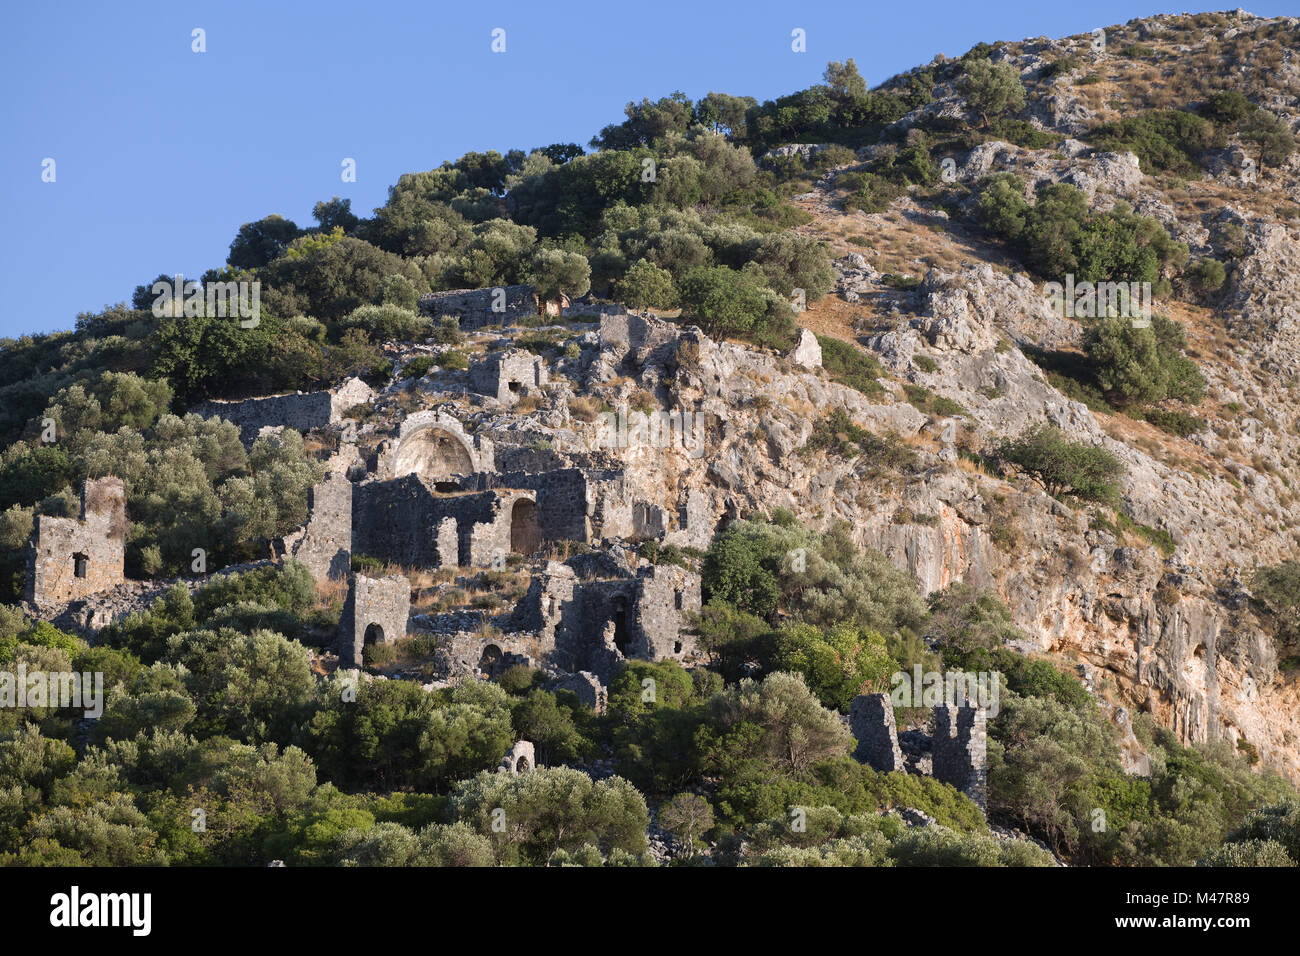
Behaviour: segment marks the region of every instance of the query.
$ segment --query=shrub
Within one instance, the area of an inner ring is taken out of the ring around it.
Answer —
[[[432,331],[432,338],[436,344],[453,345],[460,345],[464,340],[464,333],[460,330],[459,321],[455,316],[445,315],[440,317],[437,324]]]
[[[1226,278],[1226,271],[1223,263],[1211,258],[1207,258],[1196,261],[1187,271],[1187,275],[1201,292],[1212,292],[1221,288]]]
[[[432,356],[426,355],[420,355],[412,359],[405,364],[402,369],[402,376],[409,378],[420,378],[427,374],[435,364],[435,360]]]
[[[709,335],[721,338],[729,335],[756,336],[786,332],[793,327],[793,315],[787,303],[782,308],[771,301],[765,289],[748,270],[738,271],[725,267],[697,267],[686,274],[679,285],[683,317],[698,322]]]
[[[1154,402],[1171,398],[1196,403],[1204,394],[1205,382],[1194,362],[1181,353],[1187,341],[1182,325],[1155,315],[1149,327],[1135,327],[1130,319],[1118,317],[1099,320],[1084,336],[1084,350],[1093,364],[1097,382],[1112,400]]]
[[[634,308],[673,308],[677,303],[677,292],[670,272],[657,266],[645,259],[640,259],[630,267],[622,279],[615,283],[615,296],[622,302]]]
[[[988,123],[990,115],[1019,111],[1025,106],[1026,94],[1015,67],[1008,63],[993,64],[988,58],[974,58],[964,63],[964,71],[958,85],[971,107],[979,113],[984,123]]]
[[[1278,638],[1285,643],[1294,643],[1300,640],[1300,561],[1288,560],[1275,565],[1261,567],[1255,571],[1251,581],[1254,602],[1270,615],[1275,625]]]
[[[468,358],[461,352],[457,350],[449,350],[439,354],[436,359],[438,365],[444,369],[455,370],[462,370],[467,369],[469,365]]]
[[[818,335],[817,340],[822,350],[822,364],[832,381],[853,388],[869,398],[883,393],[883,388],[877,380],[884,372],[875,357],[839,339]]]
[[[409,341],[426,334],[430,327],[430,319],[398,305],[384,304],[380,305],[363,305],[353,310],[340,322],[343,329],[360,328],[372,342]]]
[[[1214,127],[1200,116],[1182,110],[1164,110],[1128,117],[1113,123],[1101,124],[1085,137],[1097,149],[1109,151],[1132,151],[1139,157],[1143,170],[1149,174],[1162,172],[1190,178],[1200,175],[1199,155],[1215,143]]]
[[[1003,443],[998,450],[1000,456],[1038,478],[1054,498],[1068,493],[1082,499],[1110,503],[1117,501],[1119,493],[1118,479],[1123,473],[1123,465],[1114,454],[1104,448],[1069,441],[1056,427],[1041,425],[1015,439]]]
[[[1158,408],[1149,408],[1139,412],[1137,416],[1144,419],[1162,430],[1179,437],[1186,437],[1206,429],[1206,424],[1205,420],[1191,414],[1178,410],[1169,410]]]

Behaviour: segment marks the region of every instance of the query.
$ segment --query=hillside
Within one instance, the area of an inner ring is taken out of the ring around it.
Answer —
[[[101,715],[47,702],[0,709],[0,764],[19,782],[0,827],[0,861],[30,864],[661,865],[1297,865],[1300,747],[1300,20],[1235,13],[1151,17],[1080,36],[981,45],[867,88],[853,61],[828,64],[822,82],[769,103],[729,94],[642,100],[589,143],[474,154],[402,177],[369,219],[337,196],[317,204],[312,228],[273,214],[240,228],[225,264],[174,288],[166,272],[69,332],[0,342],[0,657],[31,672],[98,674],[105,688]],[[913,674],[969,678],[971,694],[899,701]],[[207,806],[211,831],[190,829],[189,806]]]

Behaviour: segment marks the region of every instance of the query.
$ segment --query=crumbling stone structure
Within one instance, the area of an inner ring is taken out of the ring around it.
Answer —
[[[982,707],[967,705],[953,707],[945,704],[934,707],[935,725],[932,753],[933,757],[933,774],[936,779],[950,784],[970,797],[984,812],[987,808],[986,712]]]
[[[950,784],[965,794],[986,813],[987,806],[986,712],[984,708],[969,704],[953,707],[942,703],[933,709],[935,729],[931,742],[931,774],[936,779]],[[857,696],[851,703],[849,727],[859,744],[853,755],[858,760],[884,772],[905,769],[897,734],[892,704],[888,694],[871,694]]]
[[[455,478],[494,470],[494,450],[491,440],[481,436],[469,436],[456,418],[442,411],[422,411],[408,416],[403,422],[395,439],[389,439],[380,446],[375,465],[376,473],[382,478],[399,478],[409,474],[416,474],[450,488],[455,488]]]
[[[504,325],[522,318],[538,314],[538,300],[531,285],[514,285],[502,287],[473,290],[455,290],[422,295],[417,306],[421,312],[436,319],[444,315],[456,316],[462,330],[472,330],[493,325]]]
[[[483,359],[471,365],[469,371],[470,386],[476,392],[493,397],[507,405],[512,404],[529,391],[537,389],[548,383],[548,369],[542,357],[520,349],[511,348],[489,354]]]
[[[681,659],[694,650],[694,639],[688,632],[688,615],[701,607],[700,577],[684,568],[668,565],[639,568],[633,576],[581,581],[571,567],[551,561],[542,574],[535,575],[513,619],[521,629],[538,632],[538,642],[558,668],[572,673],[586,671],[606,685],[623,661],[634,658],[646,660]]]
[[[236,401],[212,401],[201,404],[195,410],[200,416],[222,418],[239,426],[241,441],[250,446],[265,429],[288,427],[304,432],[340,421],[346,411],[357,405],[367,403],[374,398],[374,391],[359,378],[350,378],[335,390],[307,393],[302,392]]]
[[[309,490],[308,503],[310,516],[305,526],[284,540],[286,554],[305,564],[317,581],[345,578],[350,570],[352,546],[352,483],[342,476],[336,474]]]
[[[353,487],[353,546],[358,552],[408,565],[431,567],[457,566],[486,567],[499,563],[509,552],[530,555],[537,551],[544,537],[535,493],[525,489],[497,489],[481,492],[441,493],[421,476],[413,474],[389,481],[371,481]],[[454,561],[450,543],[455,540]]]
[[[670,352],[675,352],[678,343],[682,338],[695,339],[694,335],[686,332],[677,324],[653,317],[624,313],[601,316],[599,335],[602,348],[608,348],[620,353],[631,353],[636,364],[666,364],[671,358]]]
[[[114,477],[85,480],[79,519],[37,516],[28,555],[28,568],[25,598],[34,605],[43,606],[76,600],[111,589],[124,581],[124,555],[127,527],[125,490],[122,480]]]
[[[850,729],[858,744],[853,756],[860,762],[865,763],[881,773],[904,770],[903,756],[898,742],[896,723],[892,703],[888,694],[880,693],[857,696],[851,701],[850,718]]]
[[[574,540],[588,543],[595,537],[611,536],[604,527],[607,501],[618,496],[622,489],[622,472],[566,468],[542,473],[512,472],[497,474],[480,473],[462,484],[468,488],[483,490],[499,488],[527,489],[534,492],[539,512],[542,537],[547,540]],[[614,534],[625,533],[621,527]]]
[[[549,691],[568,691],[574,693],[582,705],[598,714],[604,714],[608,704],[608,690],[596,675],[588,671],[581,671],[577,673],[567,675],[547,686]]]
[[[519,740],[506,752],[501,764],[501,770],[514,774],[529,773],[536,767],[535,746],[529,741]]]
[[[368,644],[391,644],[406,635],[410,606],[410,584],[403,575],[395,575],[385,578],[372,578],[358,574],[353,579],[340,621],[337,646],[341,665],[349,668],[362,666],[364,646]]]

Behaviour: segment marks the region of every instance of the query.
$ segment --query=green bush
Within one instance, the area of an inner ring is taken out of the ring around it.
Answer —
[[[1056,498],[1068,494],[1081,499],[1112,503],[1118,500],[1119,492],[1118,480],[1124,470],[1122,463],[1114,454],[1104,448],[1070,441],[1056,427],[1041,425],[999,446],[998,453],[1003,459],[1018,466],[1042,481],[1048,493]]]
[[[1223,263],[1211,258],[1207,258],[1196,261],[1187,271],[1187,276],[1197,287],[1201,292],[1211,292],[1216,291],[1222,287],[1226,278],[1226,270]]]
[[[469,363],[468,358],[461,352],[457,350],[449,350],[441,353],[436,357],[437,364],[442,368],[450,370],[463,370],[468,369]]]
[[[651,308],[673,308],[677,303],[677,293],[671,274],[643,258],[630,267],[622,279],[615,283],[615,295],[618,300],[636,309]]]
[[[882,393],[884,389],[877,380],[885,373],[874,356],[842,340],[828,336],[817,335],[817,340],[822,352],[822,364],[832,381],[853,388],[869,398]]]
[[[426,375],[435,365],[435,360],[433,356],[425,355],[419,355],[407,362],[402,368],[402,376],[408,378],[420,378]]]
[[[1194,362],[1181,353],[1186,345],[1186,335],[1181,325],[1160,316],[1153,316],[1150,327],[1135,327],[1131,319],[1118,317],[1099,320],[1084,335],[1084,350],[1093,364],[1096,381],[1113,402],[1156,402],[1171,398],[1196,404],[1204,395],[1205,381]]]
[[[1214,126],[1200,116],[1181,110],[1163,110],[1149,112],[1098,126],[1085,137],[1096,149],[1107,151],[1132,151],[1138,156],[1144,172],[1151,174],[1161,172],[1189,178],[1200,176],[1199,156],[1216,142]]]

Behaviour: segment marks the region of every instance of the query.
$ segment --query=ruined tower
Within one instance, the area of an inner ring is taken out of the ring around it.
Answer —
[[[985,812],[987,807],[986,713],[983,708],[967,704],[957,707],[944,704],[934,707],[935,727],[932,755],[934,777],[955,787],[967,795]]]

